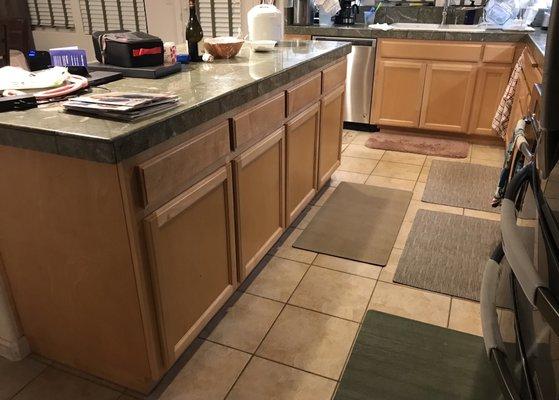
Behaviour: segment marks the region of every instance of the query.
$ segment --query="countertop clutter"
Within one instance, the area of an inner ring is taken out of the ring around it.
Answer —
[[[112,91],[141,92],[172,92],[180,97],[180,105],[171,111],[134,123],[123,123],[79,116],[63,113],[60,105],[30,110],[24,113],[3,113],[0,122],[0,144],[15,146],[75,157],[110,163],[118,162],[153,146],[165,140],[233,109],[284,85],[329,62],[342,57],[350,51],[350,47],[343,43],[306,42],[278,44],[276,51],[267,53],[252,52],[245,45],[236,58],[228,60],[217,60],[211,64],[189,64],[187,73],[180,73],[162,80],[127,79],[107,84],[106,88]],[[94,89],[94,93],[101,93],[103,89]]]

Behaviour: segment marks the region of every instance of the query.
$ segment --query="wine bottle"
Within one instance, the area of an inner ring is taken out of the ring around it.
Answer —
[[[203,33],[202,28],[198,19],[196,12],[196,7],[195,0],[189,0],[189,20],[186,29],[186,39],[188,47],[188,51],[192,61],[198,62],[202,61],[203,47]]]

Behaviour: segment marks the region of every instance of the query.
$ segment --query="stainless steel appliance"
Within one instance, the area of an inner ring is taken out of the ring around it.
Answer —
[[[370,125],[370,113],[371,109],[376,47],[376,39],[333,37],[315,36],[314,39],[321,41],[336,41],[349,42],[352,46],[352,50],[347,59],[346,91],[345,95],[344,116],[344,121],[354,123]]]
[[[486,266],[482,284],[481,303],[483,334],[488,356],[493,366],[505,400],[559,400],[559,117],[556,109],[559,104],[559,51],[556,43],[559,33],[559,4],[555,1],[550,22],[544,72],[543,87],[536,86],[532,92],[531,115],[527,116],[534,138],[531,148],[523,147],[525,154],[535,149],[535,157],[528,153],[526,164],[509,183],[501,212],[502,245],[497,247]],[[508,301],[508,307],[501,310],[501,317],[497,317],[496,298]],[[528,219],[529,223],[519,226],[517,216]],[[534,203],[532,216],[526,212],[529,202]]]
[[[301,26],[312,25],[314,22],[314,10],[315,12],[314,0],[293,0],[293,25],[303,25]]]

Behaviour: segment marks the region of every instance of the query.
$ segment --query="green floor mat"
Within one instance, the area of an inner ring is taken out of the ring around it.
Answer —
[[[369,311],[366,316],[334,400],[494,400],[499,398],[499,388],[484,350],[483,338],[379,312]]]

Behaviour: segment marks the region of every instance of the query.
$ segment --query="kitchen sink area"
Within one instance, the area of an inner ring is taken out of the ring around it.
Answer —
[[[448,24],[426,23],[412,23],[398,22],[390,25],[393,29],[400,30],[428,31],[439,31],[468,32],[482,32],[486,30],[486,26],[480,24],[476,25],[456,24]]]

